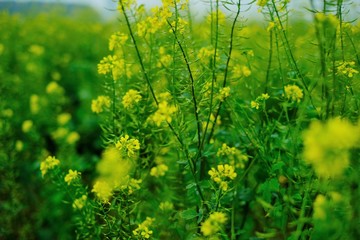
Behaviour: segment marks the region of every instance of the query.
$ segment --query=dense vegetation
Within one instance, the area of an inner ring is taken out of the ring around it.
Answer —
[[[1,12],[0,57],[1,61],[0,142],[1,206],[0,239],[310,239],[358,239],[360,234],[359,146],[360,142],[359,107],[360,88],[358,44],[360,40],[360,24],[350,17],[355,6],[349,0],[325,0],[309,6],[307,19],[292,19],[297,10],[289,8],[289,0],[259,0],[245,5],[240,1],[210,1],[207,6],[209,14],[202,19],[193,19],[187,0],[163,0],[162,5],[149,10],[132,0],[118,0],[118,21],[106,24],[94,19],[92,11],[65,18],[58,14],[12,15]],[[249,21],[242,16],[250,6],[258,9],[258,17],[266,21]]]

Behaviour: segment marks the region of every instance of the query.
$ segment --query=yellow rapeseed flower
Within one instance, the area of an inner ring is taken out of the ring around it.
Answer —
[[[140,237],[140,239],[149,239],[153,233],[153,231],[149,229],[152,224],[155,220],[154,218],[147,217],[146,220],[139,224],[138,223],[138,227],[134,230],[133,231],[133,235],[137,237]]]
[[[224,101],[226,98],[230,96],[230,87],[225,87],[221,89],[220,88],[219,97],[220,101]]]
[[[30,97],[30,110],[32,114],[37,114],[40,110],[40,104],[39,106],[40,99],[38,95],[34,94],[33,93]]]
[[[87,200],[87,196],[85,195],[83,195],[79,198],[75,199],[72,205],[73,208],[76,209],[80,210],[81,209],[85,206]]]
[[[81,173],[76,170],[74,170],[74,171],[70,169],[68,173],[64,178],[65,182],[69,185],[81,175]]]
[[[45,160],[41,162],[40,167],[41,172],[43,177],[48,171],[49,170],[53,169],[60,164],[60,161],[54,157],[52,156],[48,156]]]
[[[57,116],[57,121],[59,125],[64,125],[68,123],[71,119],[71,114],[67,113],[62,113]]]
[[[66,142],[71,145],[77,142],[80,138],[80,136],[78,132],[74,131],[73,131],[69,133],[66,139]]]
[[[347,120],[338,118],[330,119],[325,123],[321,123],[320,121],[311,122],[309,129],[303,132],[304,145],[303,156],[306,163],[312,165],[317,175],[324,178],[341,176],[343,172],[350,164],[349,155],[349,150],[354,147],[355,147],[358,142],[359,138],[357,127],[353,125]]]
[[[103,112],[105,106],[106,108],[110,107],[111,101],[109,97],[107,96],[98,96],[98,98],[94,100],[92,100],[91,109],[93,112],[98,114],[99,113]]]
[[[201,225],[201,229],[200,229],[203,235],[203,236],[208,237],[214,235],[220,231],[223,224],[224,225],[226,223],[227,219],[226,215],[224,213],[220,212],[214,212],[210,214],[209,218],[204,221]]]
[[[33,126],[33,121],[31,120],[25,120],[22,124],[22,131],[25,133],[29,132],[30,130]]]
[[[59,95],[63,94],[64,90],[57,82],[53,81],[51,81],[46,87],[46,92],[49,94],[59,94]]]
[[[303,93],[302,89],[301,89],[296,85],[288,85],[284,87],[285,95],[285,96],[289,101],[294,102],[300,102],[303,97]]]
[[[149,118],[158,126],[165,122],[171,123],[172,119],[172,115],[177,111],[177,107],[172,105],[169,105],[167,101],[163,101],[159,103],[157,111]]]
[[[109,201],[113,194],[113,188],[105,181],[96,181],[91,192],[95,192],[94,193],[98,199],[105,203],[109,202]]]
[[[127,109],[131,108],[142,99],[142,96],[141,96],[139,91],[133,89],[129,89],[131,90],[128,90],[124,96],[123,95],[122,102],[123,106]]]
[[[230,180],[234,180],[236,178],[237,174],[234,167],[228,164],[223,164],[225,165],[218,165],[216,169],[212,167],[211,170],[209,170],[208,174],[210,175],[212,180],[218,184],[219,184],[221,190],[226,191],[228,190],[228,183]]]
[[[120,140],[115,143],[116,148],[120,150],[125,152],[130,157],[134,156],[136,151],[140,149],[140,144],[139,140],[132,138],[128,137],[130,136],[126,134],[126,135],[121,137]]]
[[[157,177],[164,176],[165,174],[168,170],[168,166],[164,164],[160,164],[156,166],[152,168],[151,167],[150,174],[152,176]]]

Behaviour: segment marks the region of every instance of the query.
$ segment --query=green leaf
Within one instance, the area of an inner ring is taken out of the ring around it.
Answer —
[[[192,209],[188,209],[183,211],[180,213],[181,218],[186,219],[184,220],[188,220],[198,217],[199,215],[196,210]]]

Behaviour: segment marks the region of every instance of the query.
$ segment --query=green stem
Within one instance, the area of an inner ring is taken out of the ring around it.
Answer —
[[[120,5],[124,16],[126,21],[126,24],[130,34],[133,44],[135,48],[138,59],[143,73],[146,81],[156,105],[158,105],[158,101],[156,97],[152,86],[143,62],[138,46],[137,42],[131,27],[129,19],[126,13],[125,8],[123,4],[123,0],[119,0]]]

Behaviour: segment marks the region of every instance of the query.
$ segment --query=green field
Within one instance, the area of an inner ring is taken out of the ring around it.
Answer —
[[[290,239],[360,239],[360,179],[360,125],[359,115],[360,83],[359,64],[360,22],[356,19],[357,1],[339,0],[310,1],[309,8],[296,9],[286,0],[260,0],[250,3],[234,0],[226,1],[214,0],[207,2],[203,18],[196,15],[186,0],[163,0],[161,5],[150,9],[131,0],[119,0],[116,20],[104,21],[96,11],[85,7],[58,6],[39,11],[40,7],[15,12],[0,9],[0,239]],[[247,19],[249,8],[257,10],[252,18]]]

